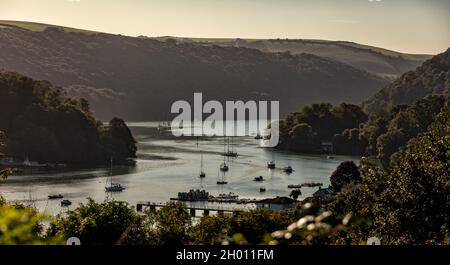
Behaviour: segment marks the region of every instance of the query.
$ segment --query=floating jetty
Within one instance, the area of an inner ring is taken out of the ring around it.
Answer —
[[[227,194],[220,194],[217,196],[209,195],[209,193],[203,190],[191,190],[188,192],[180,192],[176,198],[170,198],[170,200],[177,201],[200,202],[204,202],[227,203],[246,204],[255,203],[259,201],[256,199],[240,199],[239,196],[231,192]]]
[[[311,187],[309,188],[315,187],[319,187],[323,186],[323,183],[313,182],[306,182],[302,184],[289,184],[288,187],[290,189],[298,189],[304,187]]]

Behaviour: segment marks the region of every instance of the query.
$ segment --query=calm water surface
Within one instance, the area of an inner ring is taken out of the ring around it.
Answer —
[[[216,184],[219,166],[223,161],[222,153],[224,149],[223,138],[215,138],[201,139],[191,138],[175,139],[171,137],[158,136],[156,132],[157,122],[128,123],[138,142],[138,157],[136,166],[132,167],[124,166],[113,166],[113,182],[119,182],[126,187],[126,191],[112,195],[114,199],[126,201],[133,205],[140,201],[167,202],[171,197],[176,197],[178,192],[203,188],[213,195],[221,193],[234,192],[242,198],[266,198],[278,196],[288,196],[291,190],[286,187],[290,184],[300,184],[304,182],[321,182],[325,186],[329,186],[329,177],[339,163],[346,160],[358,160],[354,157],[336,156],[335,159],[327,159],[325,155],[300,155],[287,152],[269,150],[258,146],[258,141],[250,137],[243,137],[235,138],[233,142],[235,150],[239,153],[239,157],[227,160],[231,170],[225,175],[228,185],[220,186]],[[52,194],[63,194],[65,198],[73,201],[72,210],[79,203],[86,202],[89,197],[101,202],[107,198],[104,189],[111,168],[93,168],[54,173],[31,174],[12,176],[0,184],[0,194],[9,201],[14,201],[34,206],[39,210],[49,214],[57,214],[67,210],[60,207],[59,200],[48,200],[47,195]],[[274,157],[277,167],[281,168],[291,164],[295,172],[287,176],[281,169],[269,170],[265,165]],[[202,152],[206,177],[203,181],[198,178]],[[311,195],[318,188],[302,188],[302,194],[301,199]],[[265,182],[254,182],[253,178],[260,175],[264,176]],[[266,193],[260,193],[258,189],[262,186],[266,188]]]

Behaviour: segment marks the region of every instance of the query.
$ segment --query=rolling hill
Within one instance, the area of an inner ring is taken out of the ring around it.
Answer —
[[[449,92],[450,88],[450,48],[445,52],[437,55],[423,63],[420,67],[413,71],[410,71],[406,73],[389,85],[378,92],[366,101],[363,104],[366,111],[376,111],[384,108],[402,104],[412,104],[421,99],[429,95],[438,94],[444,94]]]
[[[358,103],[388,84],[386,80],[378,76],[332,59],[310,54],[272,53],[263,52],[258,49],[212,45],[202,45],[198,43],[177,41],[172,39],[164,40],[108,34],[40,24],[14,23],[2,21],[0,25],[0,69],[14,70],[36,79],[51,81],[55,85],[64,87],[69,95],[88,98],[98,118],[109,119],[114,116],[123,117],[128,120],[168,119],[171,105],[175,100],[191,100],[194,92],[203,92],[204,100],[279,100],[282,114],[292,112],[309,103],[323,101],[337,104],[341,102]]]
[[[408,54],[392,51],[386,49],[344,41],[333,41],[306,39],[212,39],[190,38],[173,38],[179,41],[189,42],[193,42],[204,45],[214,45],[240,47],[244,47],[258,49],[264,52],[288,52],[295,54],[307,53],[332,59],[372,73],[383,77],[389,80],[393,80],[403,73],[416,68],[424,61],[432,57],[432,55]],[[174,37],[161,37],[162,41]]]

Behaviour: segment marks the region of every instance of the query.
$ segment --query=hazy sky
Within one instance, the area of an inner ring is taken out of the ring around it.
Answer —
[[[382,47],[403,52],[436,54],[445,50],[450,46],[450,0],[0,0],[0,19],[32,21],[134,36],[142,35],[153,36],[206,37],[275,38],[291,38],[345,40]]]

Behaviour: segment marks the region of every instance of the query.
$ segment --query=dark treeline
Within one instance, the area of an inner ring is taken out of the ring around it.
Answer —
[[[389,85],[364,102],[364,109],[369,112],[375,112],[398,105],[405,104],[412,104],[418,100],[428,95],[435,94],[442,94],[450,89],[450,48],[446,52],[439,54],[428,60],[415,70],[406,73]]]
[[[325,103],[315,104],[305,107],[299,112],[288,114],[280,123],[280,137],[279,148],[300,152],[320,152],[321,143],[325,141],[332,141],[335,134],[340,133],[347,128],[358,128],[361,123],[367,121],[367,116],[359,106],[343,103],[341,105],[334,107],[331,104]]]
[[[391,104],[381,106],[372,112],[365,112],[362,107],[345,103],[334,107],[330,104],[323,103],[315,104],[305,107],[299,112],[288,114],[280,123],[280,148],[300,152],[322,152],[321,143],[330,141],[333,145],[333,153],[337,154],[363,156],[376,156],[384,166],[388,166],[396,159],[398,151],[411,139],[427,129],[439,112],[449,104],[449,78],[450,74],[449,51],[432,58],[414,72],[407,73],[383,91],[395,89],[395,94],[405,94],[409,95],[414,91],[420,91],[410,97],[417,99],[408,105],[395,105],[396,101]]]
[[[83,99],[78,100],[65,97],[62,89],[53,86],[45,81],[36,81],[22,75],[12,72],[0,72],[0,130],[5,133],[6,155],[19,159],[28,159],[32,161],[45,162],[57,162],[71,164],[103,164],[108,163],[112,157],[116,163],[124,163],[127,159],[136,157],[136,148],[134,139],[123,120],[115,118],[105,125],[95,119],[89,108],[89,103]]]
[[[359,106],[344,104],[334,107],[329,104],[315,104],[306,107],[300,112],[290,114],[280,122],[280,143],[278,148],[307,153],[314,152],[322,152],[321,143],[326,141],[333,142],[333,153],[345,155],[368,156],[376,156],[383,165],[387,166],[395,160],[398,152],[408,141],[427,129],[439,112],[450,103],[449,94],[446,95],[433,95],[420,100],[411,106],[405,105],[400,105],[381,112],[365,114]]]

